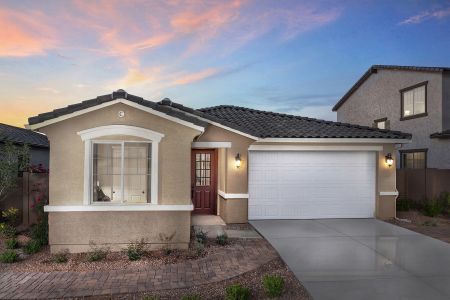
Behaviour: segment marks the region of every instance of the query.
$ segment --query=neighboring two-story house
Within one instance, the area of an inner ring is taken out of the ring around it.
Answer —
[[[447,179],[447,190],[450,190],[450,179],[447,172],[432,170],[450,169],[450,68],[440,67],[426,67],[379,65],[374,65],[362,76],[336,104],[332,110],[337,112],[337,121],[394,130],[412,133],[412,143],[399,145],[396,160],[397,169],[424,169],[424,182],[432,173],[434,183],[440,186],[438,190],[445,190],[445,183]],[[414,195],[416,197],[431,196],[426,191],[421,195]],[[431,183],[425,183],[429,190]],[[410,182],[408,186],[412,187],[415,183]]]

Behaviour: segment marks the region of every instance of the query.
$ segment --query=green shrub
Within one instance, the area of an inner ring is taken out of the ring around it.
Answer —
[[[127,255],[129,259],[129,260],[134,261],[141,259],[145,252],[145,243],[144,239],[139,240],[141,241],[135,241],[128,244],[127,249]]]
[[[68,260],[68,250],[66,249],[57,253],[53,254],[53,261],[56,263],[66,263]]]
[[[7,249],[14,249],[18,248],[18,243],[17,239],[13,238],[9,239],[5,241],[5,245]]]
[[[48,223],[44,222],[40,222],[31,227],[30,232],[30,237],[34,240],[40,243],[41,247],[48,244]]]
[[[91,241],[90,244],[90,250],[87,255],[87,260],[91,262],[100,261],[106,258],[110,250],[108,247],[100,247]]]
[[[217,235],[216,239],[216,243],[223,246],[227,244],[228,244],[228,235],[224,232],[225,233],[221,233]]]
[[[424,204],[423,211],[423,213],[427,216],[431,217],[435,217],[443,212],[444,208],[442,204],[438,200],[434,199],[434,200],[428,202]]]
[[[263,278],[263,284],[266,295],[270,298],[273,298],[281,296],[284,286],[284,280],[281,276],[277,275],[265,275]]]
[[[19,209],[12,207],[11,207],[6,210],[2,212],[2,216],[5,220],[6,218],[7,223],[12,226],[16,225],[19,218]]]
[[[4,223],[0,223],[0,234],[6,238],[12,238],[16,236],[17,235],[17,231],[12,225]]]
[[[1,253],[0,254],[0,262],[5,263],[13,263],[17,261],[18,259],[18,257],[17,253],[12,250],[7,250]]]
[[[30,240],[25,246],[23,250],[25,254],[31,254],[39,252],[42,246],[40,242],[35,240]]]
[[[180,299],[183,300],[199,300],[201,299],[200,296],[196,295],[185,295]]]
[[[397,211],[408,211],[413,208],[412,207],[411,201],[407,199],[398,199],[396,202],[396,207]]]
[[[235,284],[230,286],[226,288],[226,300],[245,300],[250,299],[250,294],[251,294],[249,289],[245,287],[243,287],[239,284]]]
[[[197,242],[202,244],[205,245],[207,241],[208,237],[207,232],[202,230],[195,232],[195,235]]]

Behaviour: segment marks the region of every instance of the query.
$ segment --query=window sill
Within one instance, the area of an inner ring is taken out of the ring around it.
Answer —
[[[415,115],[407,116],[406,117],[402,116],[400,119],[400,121],[408,120],[418,118],[424,117],[428,116],[428,113],[426,112],[424,113],[419,114]]]
[[[193,204],[185,205],[169,205],[147,204],[112,204],[114,205],[104,204],[99,205],[97,204],[93,204],[91,205],[75,205],[77,206],[69,205],[48,205],[44,207],[44,212],[69,212],[104,211],[168,211],[193,211]]]

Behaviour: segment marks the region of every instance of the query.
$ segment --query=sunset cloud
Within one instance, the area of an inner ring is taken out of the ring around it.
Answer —
[[[0,56],[13,57],[21,57],[33,55],[41,55],[45,53],[47,49],[51,48],[55,45],[55,41],[53,39],[54,32],[52,28],[41,22],[44,16],[41,13],[33,11],[21,12],[8,9],[0,8]]]
[[[219,72],[219,70],[214,68],[210,68],[196,72],[190,73],[191,74],[186,74],[174,80],[174,84],[179,85],[183,85],[192,83],[206,79],[211,77]]]
[[[404,20],[399,23],[401,25],[405,25],[418,24],[431,19],[441,19],[450,16],[450,7],[447,8],[438,10],[430,11],[424,11],[420,13],[410,17]]]

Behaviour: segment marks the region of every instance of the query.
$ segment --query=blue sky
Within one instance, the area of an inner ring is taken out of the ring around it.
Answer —
[[[335,115],[330,108],[372,64],[450,66],[450,1],[200,1],[196,0],[180,1],[75,1],[1,1],[0,6],[0,78],[2,89],[0,96],[0,109],[3,113],[0,122],[23,126],[29,116],[111,92],[119,88],[153,101],[168,97],[185,105],[197,108],[222,104],[230,104],[333,120]]]

